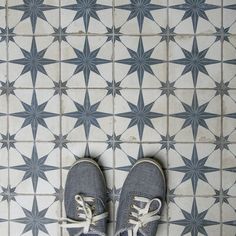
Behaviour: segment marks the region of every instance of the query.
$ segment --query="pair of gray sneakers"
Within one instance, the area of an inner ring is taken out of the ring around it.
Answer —
[[[116,225],[116,236],[155,236],[160,218],[160,214],[165,196],[166,189],[165,178],[162,169],[158,163],[152,159],[142,158],[132,168],[125,181],[122,190],[119,202]],[[62,227],[67,229],[70,236],[88,235],[93,236],[102,236],[106,235],[106,227],[108,214],[106,211],[106,205],[107,199],[105,179],[101,170],[96,162],[91,159],[85,158],[75,163],[71,168],[68,174],[65,189],[65,208],[67,217],[63,219],[60,223]]]

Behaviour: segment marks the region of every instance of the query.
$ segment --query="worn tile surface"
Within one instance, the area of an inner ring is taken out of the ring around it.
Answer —
[[[107,180],[108,203],[110,215],[108,235],[113,236],[120,191],[131,166],[142,157],[153,157],[161,163],[166,174],[168,192],[158,232],[160,236],[184,235],[235,236],[236,228],[236,52],[236,0],[0,0],[0,230],[2,236],[68,236],[67,232],[58,228],[58,220],[64,215],[63,202],[63,190],[69,168],[78,159],[89,156],[99,163]]]

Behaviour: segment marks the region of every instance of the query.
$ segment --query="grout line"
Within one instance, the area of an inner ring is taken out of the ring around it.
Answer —
[[[8,0],[6,0],[5,12],[6,28],[7,29],[6,34],[7,32],[6,39],[6,77],[7,83],[9,83],[9,45],[9,38],[8,25],[9,27],[8,18]],[[7,149],[8,167],[8,171],[7,175],[8,181],[8,188],[10,185],[10,152],[9,154],[10,146],[10,139],[9,135],[7,135]],[[9,121],[9,110],[10,106],[9,103],[9,99],[10,93],[9,95],[7,91],[6,97],[7,99],[7,134],[9,134],[10,130]],[[10,212],[10,202],[8,199],[8,236],[10,236],[10,221],[11,217]]]
[[[60,88],[67,88],[67,90],[87,90],[85,89],[94,90],[107,90],[106,87],[86,87],[63,87],[63,86]],[[176,88],[175,86],[175,91],[179,91],[183,90],[183,91],[187,90],[206,91],[216,91],[216,89],[214,88],[180,88]],[[33,90],[33,87],[18,87],[20,88],[15,87],[15,91],[26,90]],[[45,90],[53,90],[54,92],[54,88],[52,87],[39,87],[34,89]],[[145,87],[141,89],[144,90],[161,90],[161,88],[159,87],[145,88]],[[121,89],[124,90],[138,90],[141,88],[137,87],[132,88],[130,87],[125,87]],[[230,90],[236,90],[236,88],[230,88]],[[58,61],[59,63],[61,62],[59,61]]]
[[[167,148],[167,167],[169,170],[169,134],[170,134],[169,130],[170,126],[169,125],[170,121],[169,117],[170,109],[169,103],[170,103],[169,95],[169,91],[167,91],[167,127],[167,135],[168,139]],[[167,206],[167,236],[169,236],[169,187],[168,180],[169,172],[168,170],[166,171],[167,175],[166,181],[167,185],[167,194],[166,198]],[[167,75],[166,79],[168,84],[169,84],[169,55],[170,35],[168,30],[167,33],[167,39],[166,43],[167,49]],[[169,0],[167,0],[167,25],[169,28]]]
[[[121,143],[136,144],[161,144],[167,142],[169,141],[163,141],[163,143],[160,139],[160,141],[130,141],[126,140],[122,141],[115,141],[114,139],[114,143],[118,143],[123,144]],[[108,141],[106,140],[100,141],[96,140],[92,140],[88,141],[84,140],[83,141],[79,140],[72,140],[68,141],[68,144],[73,143],[105,143]],[[175,144],[183,144],[188,145],[196,143],[197,144],[210,144],[214,145],[215,144],[214,141],[210,142],[211,141],[205,142],[198,141],[194,142],[185,142],[175,141]],[[35,141],[17,141],[9,140],[9,143],[32,143]],[[49,141],[37,140],[34,142],[39,143],[53,143],[53,140]],[[230,141],[230,144],[236,144],[236,141]]]
[[[222,176],[223,158],[223,151],[221,147],[220,154],[220,210],[220,235],[223,236],[223,232],[222,217],[223,193],[223,183],[222,185],[223,180]],[[222,84],[224,80],[223,77],[223,52],[224,36],[224,32],[221,32],[221,82]],[[220,134],[222,138],[224,134],[223,129],[223,98],[224,94],[221,94],[221,134]],[[223,22],[223,0],[221,0],[221,27],[223,28],[224,23]]]
[[[189,194],[171,194],[168,196],[175,197],[180,197],[178,198],[182,197],[187,198],[193,197],[204,198],[212,198],[216,196],[214,195],[209,195],[211,194],[206,195],[202,195],[196,194],[195,195],[191,194],[187,195]],[[53,194],[48,193],[50,194],[42,193],[43,194],[39,193],[16,193],[16,196],[50,196],[54,197],[56,196],[52,193]],[[230,196],[230,198],[236,199],[236,196]]]
[[[112,135],[114,135],[115,131],[115,98],[114,93],[115,95],[115,89],[116,89],[114,85],[115,85],[115,0],[112,0],[112,28],[113,26],[112,35],[112,83],[113,81],[112,90],[113,88],[112,100],[113,108],[112,106],[113,112],[113,120]],[[115,190],[116,182],[116,174],[115,170],[116,164],[116,155],[114,147],[115,141],[114,143],[114,139],[112,140],[113,152],[113,181],[113,186],[112,192],[114,188]],[[115,226],[114,222],[116,219],[116,206],[115,202],[112,201],[112,208],[113,210],[112,215],[113,213],[112,222],[113,220],[112,227],[113,233],[115,236]]]
[[[61,38],[62,38],[61,31],[58,32],[60,32],[59,37],[59,84],[61,90],[62,75],[61,77],[61,74]],[[60,178],[59,195],[62,193],[61,192],[60,190],[63,189],[62,182],[63,184],[62,177],[62,172],[63,174],[62,167],[62,150],[61,146],[59,146],[60,154]],[[60,131],[59,136],[62,136],[62,94],[61,91],[59,95],[60,101],[60,114],[59,129]],[[60,196],[59,196],[60,208],[60,218],[64,217],[63,216],[63,201],[61,201],[61,196]],[[58,0],[59,6],[59,26],[61,29],[61,0]],[[60,235],[62,236],[63,234],[63,230],[60,226]]]
[[[104,37],[116,35],[114,36],[122,36],[126,37],[127,36],[138,37],[142,36],[147,37],[160,36],[158,37],[167,36],[184,37],[186,36],[187,37],[191,36],[192,37],[207,36],[212,37],[216,37],[214,33],[198,33],[194,34],[174,33],[175,34],[162,33],[150,34],[152,33],[147,34],[143,33],[139,34],[134,34],[116,33],[112,34],[108,33],[100,33],[102,34],[96,33],[70,33],[56,34],[52,33],[54,34],[9,34],[9,36],[20,37],[47,37],[60,36],[58,35],[69,37],[67,36],[71,37],[76,36],[76,37],[80,36],[82,37],[87,36],[92,37],[90,36],[99,37],[104,36]],[[236,35],[236,33],[232,33],[231,32],[230,37],[235,37]],[[2,34],[2,36],[6,36],[6,34]]]

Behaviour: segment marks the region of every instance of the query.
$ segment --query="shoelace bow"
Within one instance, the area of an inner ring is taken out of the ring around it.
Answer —
[[[75,201],[76,201],[78,205],[76,208],[77,212],[77,216],[83,220],[73,220],[69,218],[62,218],[60,222],[60,226],[63,228],[83,228],[83,233],[86,234],[89,232],[91,224],[92,225],[96,225],[96,223],[102,219],[106,218],[108,215],[108,213],[106,212],[99,215],[93,215],[93,211],[92,207],[87,203],[89,202],[93,202],[94,200],[94,198],[90,197],[83,197],[80,195],[76,195],[75,197]]]
[[[145,207],[143,208],[141,208],[133,204],[132,208],[136,211],[131,211],[130,214],[129,223],[133,225],[134,226],[131,231],[130,229],[128,232],[128,236],[137,236],[138,230],[147,224],[151,222],[156,221],[160,219],[160,215],[158,215],[158,213],[160,210],[162,206],[162,203],[160,199],[158,198],[150,199],[142,197],[134,197],[134,201],[137,201],[142,203],[146,203]],[[150,211],[150,207],[153,202],[155,202],[155,201],[159,203],[158,208],[152,211]]]

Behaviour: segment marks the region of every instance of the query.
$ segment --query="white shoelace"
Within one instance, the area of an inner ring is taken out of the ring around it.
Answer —
[[[100,221],[102,219],[106,218],[108,215],[108,213],[106,212],[99,215],[95,215],[94,217],[92,207],[87,203],[89,202],[93,202],[94,200],[94,198],[90,197],[83,197],[80,195],[76,195],[75,197],[75,201],[79,204],[78,205],[76,208],[77,212],[77,216],[83,220],[74,220],[67,218],[62,218],[60,222],[60,226],[63,228],[83,228],[83,233],[86,234],[89,232],[91,224],[92,225],[96,225],[96,222]]]
[[[162,203],[160,199],[158,198],[150,199],[142,197],[134,197],[134,201],[137,201],[142,203],[146,203],[145,207],[143,208],[141,208],[133,204],[132,208],[137,211],[131,211],[130,216],[129,223],[133,225],[134,227],[130,230],[128,232],[128,236],[137,236],[138,230],[142,227],[151,222],[156,221],[160,219],[160,217],[158,214],[162,206]],[[150,211],[150,207],[153,202],[157,201],[159,204],[158,208],[152,211]]]

